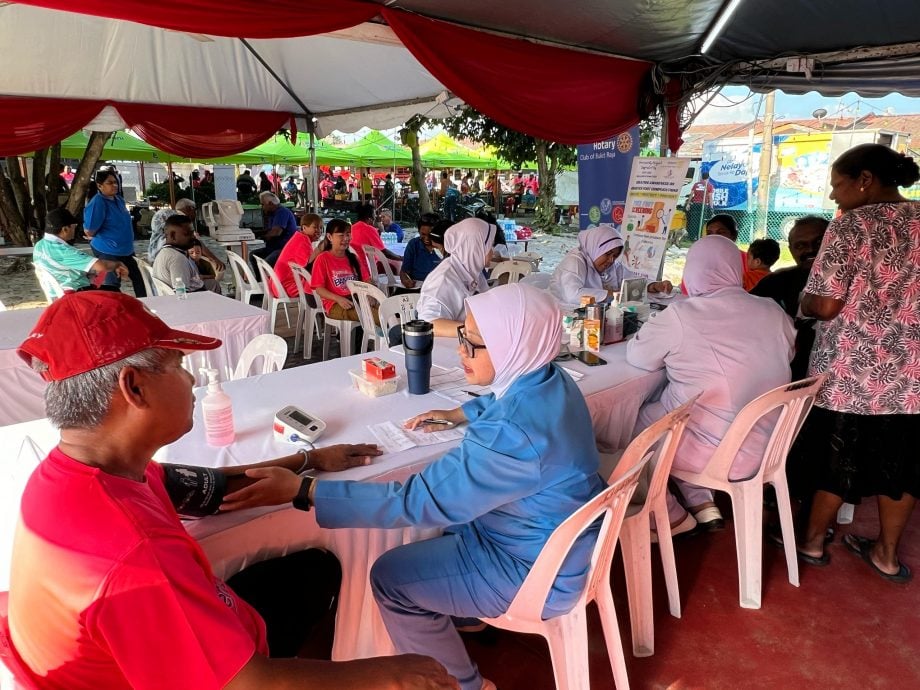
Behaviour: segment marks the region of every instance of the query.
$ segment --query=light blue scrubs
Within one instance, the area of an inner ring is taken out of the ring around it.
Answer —
[[[371,584],[390,635],[399,653],[429,654],[441,662],[466,690],[479,690],[482,681],[449,617],[492,617],[505,612],[551,533],[560,523],[606,486],[598,473],[598,457],[590,416],[583,396],[568,375],[552,363],[517,379],[500,400],[489,394],[463,406],[470,425],[460,445],[403,484],[320,480],[316,485],[314,498],[317,521],[323,527],[444,527],[445,536],[399,547],[383,555],[372,568]],[[583,535],[564,564],[547,601],[543,616],[549,617],[570,611],[584,586],[596,530]]]

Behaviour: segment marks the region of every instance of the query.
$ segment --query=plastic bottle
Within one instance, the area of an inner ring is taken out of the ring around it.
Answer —
[[[201,368],[201,373],[208,376],[208,391],[201,403],[207,443],[212,446],[220,447],[228,445],[234,441],[235,435],[231,398],[222,390],[218,377],[218,370],[211,368]]]
[[[173,288],[176,295],[180,300],[186,300],[188,296],[187,291],[187,287],[185,284],[183,279],[179,276],[176,276],[173,282]]]

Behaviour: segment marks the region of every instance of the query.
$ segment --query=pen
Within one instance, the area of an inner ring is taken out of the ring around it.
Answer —
[[[472,397],[480,397],[481,394],[470,391],[463,390],[465,391],[462,391],[466,394],[471,396]]]
[[[454,423],[445,419],[430,418],[422,421],[423,424],[450,425]]]

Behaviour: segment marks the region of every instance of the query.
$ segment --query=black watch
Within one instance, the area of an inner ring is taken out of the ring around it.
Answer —
[[[308,511],[312,508],[312,503],[310,500],[309,496],[311,488],[315,480],[314,477],[309,476],[305,476],[302,481],[300,488],[296,496],[292,502],[294,508],[299,510]]]

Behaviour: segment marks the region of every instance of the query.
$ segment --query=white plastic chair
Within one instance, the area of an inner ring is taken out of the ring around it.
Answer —
[[[401,285],[397,278],[389,261],[382,251],[370,245],[362,246],[369,269],[371,282],[389,295],[397,288]],[[378,267],[378,263],[383,265],[385,273],[381,276]]]
[[[323,332],[322,361],[328,360],[331,339],[333,332],[337,330],[339,334],[340,346],[340,356],[346,357],[351,355],[352,333],[356,322],[345,319],[337,319],[331,318],[325,310],[325,305],[323,301],[318,298],[318,302],[322,305],[323,313]]]
[[[157,296],[159,293],[156,288],[153,276],[151,265],[142,259],[138,258],[137,257],[136,262],[140,271],[145,289],[148,296]]]
[[[363,333],[360,353],[365,353],[369,351],[370,341],[374,340],[374,350],[379,349],[387,343],[385,335],[374,321],[374,313],[386,298],[385,294],[378,288],[371,284],[360,281],[347,281],[346,285],[350,292],[358,314]],[[376,306],[371,305],[371,301],[376,302]]]
[[[640,505],[634,501],[627,511],[620,537],[628,595],[634,656],[642,657],[654,654],[654,622],[651,563],[650,515],[654,516],[671,615],[677,618],[681,618],[681,609],[676,566],[666,500],[666,487],[674,456],[690,415],[690,411],[698,396],[696,396],[642,431],[628,446],[608,481],[612,484],[638,464],[648,460],[647,472],[651,473],[646,496]]]
[[[315,296],[307,290],[311,281],[311,275],[305,268],[294,262],[289,262],[298,291],[298,297],[303,318],[299,320],[301,327],[297,329],[295,335],[294,352],[298,352],[300,348],[301,337],[303,342],[304,359],[308,360],[312,358],[314,332],[322,333],[319,321],[321,310],[318,306]]]
[[[628,680],[622,645],[610,585],[610,573],[613,555],[624,515],[645,463],[640,463],[559,525],[548,540],[507,611],[499,617],[483,620],[494,627],[519,632],[539,634],[547,640],[553,665],[557,690],[590,690],[586,612],[586,605],[592,601],[597,603],[617,690],[628,690]],[[542,614],[549,592],[575,540],[600,517],[604,518],[592,553],[586,586],[572,610],[563,615],[543,620]]]
[[[1,299],[0,302],[0,312],[2,312],[6,311],[6,307],[2,301]]]
[[[539,253],[527,251],[529,252],[523,252],[513,257],[517,261],[526,261],[532,264],[533,272],[538,272],[540,264],[543,258]]]
[[[243,350],[237,365],[230,379],[235,380],[248,377],[253,364],[258,358],[262,358],[261,368],[257,370],[256,374],[267,374],[282,369],[286,360],[288,349],[287,344],[282,337],[272,334],[262,334],[252,339]]]
[[[405,293],[388,297],[380,304],[378,312],[381,327],[385,335],[389,333],[390,329],[395,326],[417,318],[417,304],[420,298],[420,293]]]
[[[170,295],[175,295],[175,291],[173,287],[169,285],[164,281],[154,276],[152,276],[154,291],[157,296]]]
[[[500,262],[492,271],[489,280],[490,283],[499,284],[501,277],[507,275],[508,277],[507,283],[517,283],[524,277],[529,275],[533,269],[533,265],[528,261],[508,260]]]
[[[244,259],[234,252],[227,250],[227,255],[236,284],[236,297],[245,304],[250,304],[251,297],[260,296],[264,294],[264,288],[256,278],[250,266]]]
[[[287,306],[291,304],[299,304],[299,297],[289,297],[281,281],[270,264],[260,257],[256,256],[255,260],[259,270],[262,285],[264,290],[263,295],[262,308],[268,310],[270,317],[270,331],[275,334],[277,308],[280,304],[284,310],[287,327],[291,327]],[[299,332],[302,326],[301,320],[304,316],[304,312],[299,310],[294,331]],[[272,283],[278,296],[273,296],[270,287]]]
[[[48,271],[43,267],[37,264],[33,264],[36,276],[39,282],[41,289],[45,296],[47,302],[50,304],[55,300],[63,296],[65,292],[57,279]]]
[[[785,468],[787,454],[812,406],[823,377],[818,376],[805,379],[778,387],[758,397],[743,408],[732,423],[705,469],[699,473],[672,468],[672,476],[703,487],[727,492],[731,498],[735,529],[741,607],[757,609],[761,608],[763,535],[762,530],[763,484],[772,483],[775,490],[790,583],[799,587],[798,567],[792,514]],[[747,479],[730,479],[729,475],[736,455],[753,428],[762,418],[779,413],[760,466],[756,473]]]

